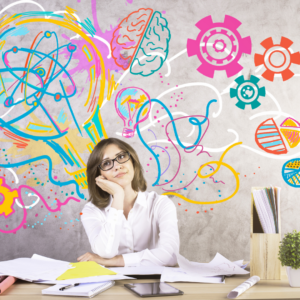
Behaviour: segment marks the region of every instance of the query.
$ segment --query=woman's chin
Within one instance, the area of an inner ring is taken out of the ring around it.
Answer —
[[[114,182],[118,184],[124,188],[124,186],[128,185],[129,184],[128,179],[127,179],[120,177],[118,178],[117,176],[115,179],[114,177]]]

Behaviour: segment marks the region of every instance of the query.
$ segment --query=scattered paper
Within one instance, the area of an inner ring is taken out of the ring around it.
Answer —
[[[32,254],[34,255],[31,258],[31,259],[40,260],[54,262],[69,263],[69,262],[64,261],[50,258],[40,255],[36,254]]]
[[[125,280],[129,279],[133,280],[137,278],[135,278],[122,275],[101,275],[103,276],[98,276],[79,278],[74,279],[58,280],[42,280],[36,281],[33,283],[50,284],[59,284],[63,285],[66,284],[85,283],[95,283],[104,281],[108,281]]]
[[[233,263],[237,264],[237,265],[243,269],[245,269],[248,265],[250,263],[243,264],[243,260],[238,260],[240,261],[234,261]],[[227,274],[224,276],[229,277],[234,276],[234,274]]]
[[[35,283],[50,284],[64,284],[85,283],[95,283],[103,281],[108,281],[115,280],[113,281],[119,280],[134,279],[136,278],[116,274],[118,275],[108,275],[96,276],[81,278],[72,279],[60,280],[43,280],[35,281]],[[58,262],[60,262],[67,263],[63,261],[50,258],[36,254],[32,255],[32,259],[39,261]]]
[[[25,280],[29,281],[42,280],[40,279],[47,280],[54,280],[63,273],[68,270],[71,266],[66,262],[55,262],[42,261],[34,260],[30,258],[19,258],[17,259],[0,262],[0,272],[4,275],[8,275]]]
[[[243,283],[231,291],[227,296],[227,298],[232,299],[234,299],[239,296],[244,292],[254,285],[255,284],[260,280],[260,277],[258,276],[253,276],[251,277]]]
[[[212,283],[225,283],[225,281],[224,276],[210,276],[192,275],[185,272],[181,269],[179,268],[165,267],[160,280],[162,282],[191,282]]]
[[[137,266],[135,267],[116,267],[108,268],[112,271],[116,272],[117,274],[128,275],[145,275],[162,274],[164,269],[164,267],[160,266],[151,266],[147,267],[143,266]]]
[[[209,263],[202,263],[192,262],[182,256],[178,252],[177,257],[179,266],[183,271],[190,275],[197,276],[212,276],[223,275],[244,274],[248,274],[249,272],[240,267],[236,264],[230,261],[223,256],[221,254],[217,253],[213,260]]]

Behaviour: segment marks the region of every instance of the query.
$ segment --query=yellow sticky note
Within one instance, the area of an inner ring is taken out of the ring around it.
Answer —
[[[85,261],[87,262],[69,263],[75,268],[69,269],[57,278],[56,280],[63,280],[88,277],[94,276],[109,275],[114,275],[118,274],[114,272],[101,266],[95,262],[93,261]]]

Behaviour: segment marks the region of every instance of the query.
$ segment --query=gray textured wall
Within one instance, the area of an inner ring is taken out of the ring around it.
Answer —
[[[149,190],[164,193],[163,189],[174,189],[182,187],[192,181],[198,168],[206,162],[219,160],[227,146],[238,141],[244,144],[231,148],[223,160],[239,173],[239,189],[234,197],[222,203],[201,205],[187,202],[175,196],[170,196],[177,208],[181,243],[180,250],[181,254],[194,261],[208,262],[218,252],[231,260],[250,259],[250,187],[273,184],[282,187],[281,208],[282,234],[295,229],[300,230],[299,215],[299,190],[286,184],[281,175],[282,166],[287,160],[299,157],[299,146],[291,149],[286,142],[288,153],[283,155],[267,154],[258,147],[254,138],[257,126],[268,118],[275,117],[278,127],[288,115],[300,121],[300,109],[298,97],[300,66],[295,64],[289,68],[297,75],[286,81],[277,76],[272,83],[262,77],[258,86],[264,86],[269,94],[259,99],[262,105],[253,111],[248,105],[244,111],[235,106],[236,99],[231,99],[228,92],[228,86],[235,87],[234,80],[238,75],[227,78],[225,71],[215,72],[214,78],[208,78],[196,71],[200,63],[196,56],[190,57],[185,52],[170,62],[170,70],[165,62],[160,70],[147,77],[129,74],[125,76],[117,90],[100,111],[108,137],[119,137],[123,129],[122,122],[115,110],[114,101],[117,92],[124,87],[136,86],[145,90],[153,99],[165,92],[160,99],[178,117],[185,115],[205,115],[207,103],[213,98],[219,101],[211,105],[209,115],[209,127],[201,143],[211,156],[204,153],[197,156],[198,151],[189,154],[177,145],[182,159],[179,172],[173,183],[158,187],[152,187],[157,175],[157,167],[151,154],[143,145],[137,134],[130,140],[123,138],[137,150],[144,168]],[[77,257],[91,249],[80,220],[80,213],[86,201],[77,195],[74,183],[61,187],[48,181],[48,162],[43,160],[21,166],[22,161],[48,154],[53,164],[52,175],[62,182],[75,179],[64,171],[65,166],[71,173],[79,169],[75,166],[66,166],[54,150],[41,141],[31,140],[26,148],[17,148],[12,139],[6,136],[2,129],[0,139],[0,160],[1,166],[0,177],[4,178],[9,189],[16,190],[22,185],[33,188],[43,197],[53,211],[57,206],[53,202],[57,196],[62,203],[72,194],[78,201],[71,200],[57,212],[51,212],[41,200],[36,206],[27,209],[26,223],[14,233],[6,233],[20,225],[24,212],[14,201],[13,207],[15,211],[6,217],[3,211],[5,200],[3,186],[0,196],[0,261],[21,257],[29,257],[35,253],[62,260],[75,261]],[[135,1],[131,4],[124,0],[97,0],[97,20],[102,31],[112,32],[112,28],[133,11],[149,7],[158,12],[165,11],[162,15],[167,20],[171,36],[168,59],[186,49],[187,39],[196,39],[199,29],[194,25],[203,18],[211,14],[214,22],[223,22],[225,15],[233,16],[243,23],[238,29],[242,37],[251,36],[253,53],[241,55],[240,64],[244,67],[241,73],[247,80],[252,75],[262,75],[263,69],[255,73],[254,53],[263,53],[264,49],[259,43],[270,36],[277,45],[283,35],[293,41],[292,49],[295,53],[300,49],[299,28],[299,1],[202,0],[190,1],[177,0],[167,1]],[[184,190],[177,191],[191,200],[206,202],[224,199],[232,194],[237,186],[232,172],[222,166],[214,176],[214,181],[224,181],[215,184],[211,178],[198,178]],[[81,126],[82,138],[66,105],[45,97],[44,104],[55,121],[63,108],[67,115],[66,123],[61,123],[62,128],[69,127],[68,136],[84,162],[90,156],[86,146],[91,140]],[[174,146],[168,142],[164,130],[169,118],[165,118],[151,127],[149,119],[139,125],[146,143],[153,142],[155,133],[160,147],[168,147],[172,163],[166,173],[162,175],[160,183],[170,180],[177,171],[179,158]],[[7,38],[2,53],[14,46],[28,48],[39,31],[56,31],[60,46],[70,42],[62,35],[70,37],[76,35],[69,30],[50,23],[32,23],[26,25],[30,33]],[[72,75],[78,92],[70,101],[79,126],[92,114],[84,104],[87,98],[90,83],[87,71],[83,67]],[[75,10],[82,22],[88,17],[93,23],[91,0],[48,1],[37,0],[46,11],[63,11],[67,5]],[[191,136],[192,125],[185,119],[176,122],[181,141],[189,144],[194,142],[197,136],[197,128]],[[42,11],[37,5],[24,3],[9,8],[0,16],[31,11]],[[34,116],[25,118],[15,123],[24,133],[29,122],[38,123],[45,118],[44,112],[37,110]],[[26,54],[20,52],[10,57],[10,64],[14,67],[24,67]],[[168,166],[168,155],[158,148],[154,151],[159,154],[162,170]],[[28,206],[34,198],[28,197],[29,189],[25,187],[18,194]],[[116,72],[111,58],[106,66],[118,81],[123,71]],[[54,43],[44,42],[39,47],[40,51],[49,52],[57,47]],[[25,106],[19,105],[10,114],[12,118],[24,112]],[[66,70],[71,70],[83,64],[78,60],[73,58]],[[162,116],[167,114],[155,103],[152,115]],[[18,185],[12,172],[8,170],[8,163],[21,165],[13,168],[19,179]],[[48,88],[53,92],[61,90],[58,80],[53,82]],[[11,0],[1,0],[0,10],[15,2]],[[167,91],[178,85],[175,96],[180,95],[180,99],[176,103],[173,91]],[[0,116],[8,111],[0,100]],[[89,197],[86,189],[79,189],[85,198]],[[13,78],[7,72],[2,74],[2,78]],[[59,54],[62,62],[66,63],[67,58]],[[67,141],[57,141],[63,148]],[[64,85],[69,84],[66,78],[61,78]],[[281,110],[284,114],[267,114]],[[7,89],[13,82],[7,81],[5,85]],[[16,92],[16,97],[24,98],[20,92]],[[170,138],[174,139],[174,132],[170,129]],[[250,120],[251,116],[262,114]],[[2,59],[0,68],[4,67]],[[2,119],[9,120],[7,115]],[[83,93],[78,97],[83,87]]]

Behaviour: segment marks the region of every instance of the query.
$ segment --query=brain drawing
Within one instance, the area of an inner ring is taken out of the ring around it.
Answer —
[[[155,12],[148,27],[147,28],[141,44],[131,66],[131,74],[139,74],[143,76],[148,76],[160,69],[167,57],[169,49],[169,43],[171,36],[170,32],[167,26],[167,20],[161,16],[161,13]],[[145,59],[140,59],[144,56],[148,57]],[[137,64],[133,64],[136,60]]]
[[[111,42],[112,55],[114,59],[116,64],[121,67],[125,70],[129,67],[131,62],[133,59],[139,44],[142,38],[151,16],[154,10],[150,9],[145,9],[143,8],[131,13],[124,19],[121,22],[114,32],[113,34],[113,38]]]
[[[171,35],[167,26],[168,24],[166,19],[161,16],[161,13],[155,12],[149,8],[146,9],[142,8],[137,11],[133,12],[124,19],[121,22],[114,32],[111,43],[112,55],[116,64],[126,70],[130,67],[130,72],[133,74],[139,74],[143,76],[148,76],[160,69],[167,57],[169,42]]]

